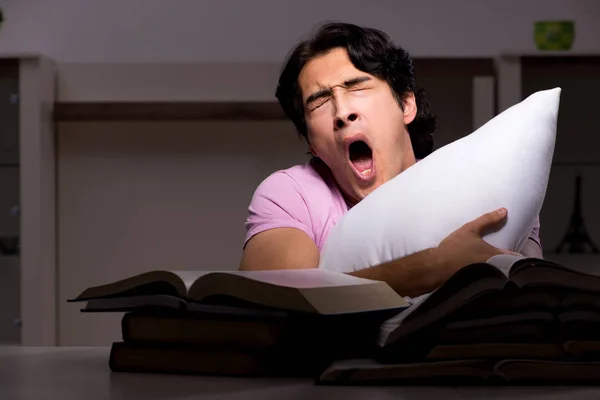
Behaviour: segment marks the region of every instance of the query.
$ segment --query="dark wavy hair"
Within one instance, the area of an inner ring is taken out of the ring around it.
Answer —
[[[336,48],[342,48],[346,50],[352,63],[357,69],[386,81],[390,87],[398,104],[402,107],[405,96],[410,93],[414,93],[417,109],[417,114],[414,120],[407,126],[416,158],[424,158],[433,151],[433,133],[436,129],[436,117],[431,111],[424,91],[416,86],[413,62],[408,52],[393,43],[389,36],[380,30],[339,22],[330,22],[321,26],[312,37],[299,43],[288,56],[280,75],[276,91],[276,96],[286,116],[292,121],[300,135],[307,140],[307,129],[304,113],[301,90],[298,83],[298,78],[304,66],[311,60]]]

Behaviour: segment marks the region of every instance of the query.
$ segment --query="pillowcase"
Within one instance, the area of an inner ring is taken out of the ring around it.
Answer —
[[[540,213],[546,192],[554,149],[561,87],[537,92],[493,118],[474,132],[439,149],[375,190],[345,214],[330,232],[322,250],[319,267],[342,272],[352,272],[400,258],[428,248],[437,247],[441,241],[464,224],[486,213],[501,207],[508,208],[507,222],[499,230],[485,235],[483,239],[495,247],[516,252],[521,251]]]

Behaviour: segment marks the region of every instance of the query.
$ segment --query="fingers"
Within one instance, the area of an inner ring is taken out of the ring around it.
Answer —
[[[481,236],[482,236],[490,230],[493,230],[493,228],[497,228],[497,225],[504,221],[507,215],[507,210],[504,208],[500,208],[500,209],[484,214],[476,219],[466,224],[466,228],[472,232]]]

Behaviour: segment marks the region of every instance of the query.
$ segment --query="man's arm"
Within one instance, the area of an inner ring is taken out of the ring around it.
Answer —
[[[246,230],[242,259],[239,266],[239,270],[303,269],[308,268],[317,268],[319,260],[319,251],[312,233],[312,220],[311,215],[303,188],[289,174],[279,171],[267,177],[256,189],[249,206],[248,217],[245,224]]]
[[[481,238],[481,232],[497,225],[505,218],[506,214],[490,212],[468,223],[447,237],[438,247],[426,250],[383,264],[351,273],[354,276],[387,282],[396,292],[403,296],[415,297],[430,292],[446,281],[449,277],[461,268],[471,263],[485,261],[494,255],[506,252],[490,245]],[[242,270],[286,269],[298,268],[317,268],[319,260],[319,253],[316,245],[303,231],[293,228],[279,228],[260,233],[252,238],[247,244],[240,266]]]
[[[300,269],[317,268],[319,261],[319,251],[313,240],[302,230],[294,228],[277,228],[264,231],[253,236],[246,244],[240,264],[240,270],[264,270],[287,269]]]
[[[317,268],[319,261],[319,251],[314,242],[301,230],[293,228],[279,228],[262,232],[253,237],[246,245],[240,265],[240,270],[268,270]],[[430,249],[403,258],[396,261],[350,274],[376,280],[386,281],[400,295],[413,297],[433,290],[437,282],[436,275],[440,262],[436,257],[437,253]]]
[[[239,270],[305,269],[318,267],[320,254],[314,238],[310,236],[311,228],[311,216],[301,188],[296,181],[285,174],[277,173],[270,176],[259,185],[250,204],[245,246]],[[352,275],[386,282],[401,295],[413,297],[430,292],[445,281],[456,271],[466,265],[475,262],[482,262],[502,252],[481,239],[480,233],[505,219],[506,213],[490,212],[465,225],[449,236],[436,249],[430,249],[393,261],[352,273]]]
[[[268,270],[317,268],[319,261],[319,252],[316,245],[304,231],[293,228],[277,228],[260,233],[249,240],[244,251],[239,270]],[[396,291],[402,295],[412,297],[431,291],[439,279],[434,278],[441,261],[436,258],[438,253],[430,249],[403,258],[396,261],[350,274],[356,276],[385,281]]]

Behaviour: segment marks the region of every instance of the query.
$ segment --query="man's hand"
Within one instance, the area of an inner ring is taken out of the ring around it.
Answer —
[[[443,283],[453,274],[466,265],[479,262],[484,262],[495,255],[502,254],[518,254],[513,252],[497,248],[485,242],[482,238],[485,234],[500,228],[505,221],[507,214],[507,210],[503,208],[487,213],[467,223],[444,239],[435,250],[439,261],[444,266],[440,270],[438,279],[439,283]]]

